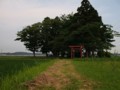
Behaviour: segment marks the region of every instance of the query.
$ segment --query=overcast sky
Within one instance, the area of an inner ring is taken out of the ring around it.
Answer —
[[[56,16],[60,16],[63,14],[68,14],[72,12],[74,12],[75,13],[77,9],[81,4],[81,0],[0,0],[0,52],[12,52],[23,51],[27,51],[25,47],[22,43],[18,41],[14,41],[14,40],[17,36],[16,35],[17,32],[22,30],[22,29],[28,25],[30,25],[37,22],[41,22],[44,18],[48,16],[52,18],[53,18]],[[102,19],[105,24],[109,24],[113,26],[113,29],[120,32],[120,20],[119,15],[120,17],[120,10],[119,12],[120,6],[120,0],[90,0],[90,1],[93,6],[98,12],[101,17],[102,15]],[[117,41],[113,43],[117,46],[111,51],[114,52],[119,52],[120,54],[120,37],[115,39]]]

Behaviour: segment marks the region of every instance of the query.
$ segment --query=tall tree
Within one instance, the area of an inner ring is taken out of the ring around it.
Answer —
[[[69,31],[70,32],[69,37],[71,37],[71,40],[69,40],[70,45],[71,44],[78,45],[82,44],[84,45],[86,50],[86,55],[88,52],[88,56],[92,55],[91,54],[92,51],[94,55],[94,51],[98,51],[96,52],[100,51],[98,50],[103,51],[105,49],[110,49],[110,47],[114,46],[111,43],[113,38],[112,31],[111,27],[108,27],[108,25],[105,25],[102,21],[101,16],[99,16],[97,10],[94,9],[94,8],[88,0],[84,0],[81,2],[81,6],[77,9],[77,13],[75,13],[73,18],[72,20],[71,27]]]
[[[57,55],[57,51],[53,46],[53,42],[56,37],[58,37],[61,27],[62,29],[62,24],[60,18],[58,17],[54,17],[56,18],[52,19],[48,17],[47,17],[43,20],[42,25],[43,32],[42,30],[44,41],[42,48],[42,52],[45,53],[46,53],[47,56],[47,52],[52,51],[52,53],[56,56]]]
[[[44,18],[44,20],[42,22],[42,33],[43,41],[41,51],[46,54],[47,57],[49,55],[47,54],[50,50],[50,48],[48,44],[48,43],[51,38],[50,31],[52,27],[51,28],[51,23],[52,23],[50,18],[48,17]]]
[[[73,17],[73,13],[66,15],[62,15],[62,16],[58,18],[60,19],[56,21],[58,22],[57,25],[57,29],[55,30],[58,30],[58,34],[56,36],[52,41],[52,49],[54,54],[57,54],[54,56],[62,55],[60,56],[64,57],[65,53],[68,52],[69,49],[68,44],[66,41],[67,41],[67,39],[68,35],[67,35],[69,31],[68,29],[69,29],[71,24],[71,20]]]
[[[19,41],[24,42],[24,44],[28,50],[32,51],[34,56],[35,56],[35,52],[39,51],[40,48],[42,44],[42,39],[41,34],[42,30],[41,32],[42,28],[41,30],[42,26],[41,28],[41,23],[37,23],[35,24],[31,25],[33,26],[28,26],[23,29],[23,30],[18,32],[17,35],[16,41],[17,40],[21,40]]]
[[[97,10],[94,9],[94,8],[89,1],[90,0],[84,0],[81,2],[81,6],[79,8],[78,6],[77,13],[74,14],[75,21],[79,26],[79,27],[87,24],[97,22],[102,23],[101,16],[99,16]]]

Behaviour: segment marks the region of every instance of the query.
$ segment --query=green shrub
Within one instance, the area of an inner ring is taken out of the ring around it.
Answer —
[[[111,57],[111,53],[110,52],[100,51],[97,53],[98,57]]]

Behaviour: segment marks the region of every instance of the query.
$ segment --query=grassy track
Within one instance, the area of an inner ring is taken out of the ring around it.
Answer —
[[[120,58],[118,57],[114,58],[104,58],[88,59],[76,59],[73,61],[74,65],[76,68],[76,69],[81,75],[93,80],[99,84],[98,87],[95,88],[95,90],[120,90]]]
[[[0,57],[0,85],[1,83],[0,88],[0,90],[24,90],[24,87],[21,86],[23,86],[22,83],[29,80],[33,79],[36,75],[40,74],[42,71],[46,70],[48,66],[52,65],[54,61],[52,59],[52,61],[48,59],[49,60],[44,59],[29,57]]]
[[[88,80],[82,77],[78,74],[74,68],[73,63],[72,65],[71,60],[64,60],[56,59],[56,62],[54,64],[41,74],[31,81],[27,82],[26,84],[28,88],[28,90],[93,90],[94,86],[95,85],[93,81]]]

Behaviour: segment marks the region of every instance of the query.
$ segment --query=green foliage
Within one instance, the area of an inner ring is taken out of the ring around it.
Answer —
[[[99,16],[97,10],[95,10],[88,0],[83,0],[80,7],[78,8],[77,13],[74,14],[73,19],[71,25],[70,31],[69,38],[71,37],[71,39],[67,39],[70,41],[68,41],[70,45],[82,45],[80,44],[84,45],[84,46],[86,50],[86,54],[87,52],[89,57],[91,55],[90,52],[94,52],[103,51],[105,49],[109,49],[114,46],[110,43],[114,41],[113,38],[113,30],[110,28],[113,28],[109,25],[107,25],[103,24],[101,17]]]
[[[53,45],[54,44],[53,41],[59,34],[60,30],[62,27],[62,23],[59,17],[55,17],[54,19],[49,19],[51,18],[47,17],[42,21],[42,28],[43,40],[44,42],[43,43],[42,50],[40,50],[44,53],[48,53],[46,52],[52,51],[54,54],[55,52]]]
[[[83,0],[80,7],[78,8],[77,13],[66,16],[62,16],[61,18],[63,19],[64,23],[63,28],[57,38],[53,40],[53,45],[55,50],[59,53],[59,52],[63,52],[63,53],[67,51],[69,54],[69,50],[68,46],[73,45],[84,45],[84,47],[86,51],[87,54],[88,52],[88,56],[91,56],[91,52],[96,52],[103,51],[108,49],[112,49],[110,48],[114,46],[110,43],[114,41],[113,38],[113,30],[110,28],[113,28],[109,25],[107,25],[103,24],[101,17],[98,14],[98,13],[92,6],[88,0]]]
[[[109,52],[105,52],[105,56],[107,57],[111,57],[111,53]]]
[[[44,19],[41,23],[37,23],[27,27],[21,31],[17,33],[18,38],[15,40],[22,40],[20,41],[25,43],[24,44],[28,50],[32,51],[34,53],[40,49],[40,50],[48,56],[47,52],[52,52],[54,56],[59,56],[60,54],[63,58],[65,55],[69,55],[70,51],[69,46],[72,45],[83,45],[86,52],[85,51],[85,56],[94,56],[94,52],[98,52],[107,50],[114,46],[110,43],[114,41],[113,39],[114,35],[113,33],[112,26],[110,25],[104,24],[102,21],[102,17],[100,16],[99,15],[96,9],[94,9],[94,8],[89,1],[90,0],[84,0],[81,2],[81,6],[79,7],[78,8],[76,13],[72,13],[67,15],[63,15],[60,17],[58,17],[58,16],[52,19],[49,17],[44,18]],[[91,54],[92,52],[93,54],[93,55]]]
[[[74,14],[75,22],[78,23],[78,28],[79,27],[80,27],[79,25],[81,25],[81,26],[84,25],[91,23],[97,22],[101,22],[102,23],[101,17],[97,15],[99,14],[98,13],[97,10],[95,10],[88,0],[84,0],[81,2],[81,6],[77,9],[77,13]]]
[[[98,57],[111,57],[111,53],[110,52],[100,51],[96,54],[98,54]]]
[[[37,23],[35,24],[31,25],[33,26],[28,26],[23,29],[23,30],[18,32],[17,35],[16,41],[17,40],[21,40],[19,41],[24,42],[24,44],[28,50],[32,51],[35,57],[35,52],[38,51],[42,44],[41,45],[42,41],[41,30],[41,23]]]
[[[0,90],[26,90],[26,88],[24,86],[25,82],[29,81],[34,78],[49,67],[51,65],[54,63],[54,60],[46,59],[35,58],[29,57],[0,57],[0,64],[3,66],[0,66],[1,67],[0,70],[1,71],[0,74],[1,72],[0,76],[1,74],[0,78],[1,76],[0,81]]]
[[[81,75],[90,79],[95,80],[93,81],[97,82],[97,86],[99,86],[93,89],[98,90],[119,90],[120,88],[119,84],[120,82],[120,57],[113,57],[111,58],[93,58],[89,59],[91,58],[87,59],[89,58],[83,59],[77,59],[73,60],[73,63],[76,68],[76,69],[80,74]]]

